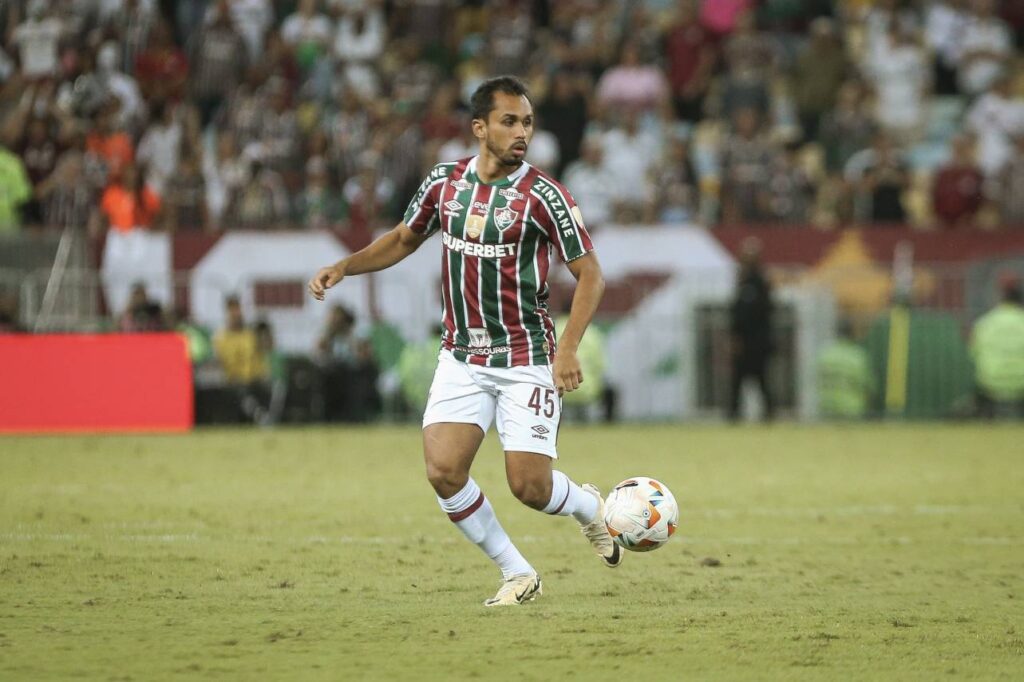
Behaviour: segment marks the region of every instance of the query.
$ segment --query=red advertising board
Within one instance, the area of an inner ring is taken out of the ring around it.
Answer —
[[[192,373],[184,337],[170,333],[143,334],[2,335],[0,342],[0,432],[172,432],[189,430],[193,423]]]

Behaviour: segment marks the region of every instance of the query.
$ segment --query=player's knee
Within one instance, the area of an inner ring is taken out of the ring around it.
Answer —
[[[550,498],[550,489],[551,485],[550,480],[545,481],[523,477],[518,478],[511,478],[509,481],[509,487],[514,496],[524,504],[534,509],[541,510],[547,506]]]
[[[439,496],[445,499],[452,497],[466,486],[468,482],[468,473],[444,463],[428,461],[426,465],[426,474],[429,482]]]

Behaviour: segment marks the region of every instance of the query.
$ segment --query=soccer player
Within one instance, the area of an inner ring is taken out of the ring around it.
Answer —
[[[364,249],[316,273],[307,286],[317,300],[346,277],[386,269],[416,251],[434,232],[441,232],[443,323],[440,353],[423,420],[423,443],[427,477],[450,520],[500,568],[504,580],[496,595],[483,603],[488,606],[522,604],[542,593],[541,579],[499,524],[492,506],[470,475],[470,467],[491,423],[495,421],[505,455],[507,480],[513,494],[525,505],[548,514],[573,517],[604,564],[615,568],[623,557],[603,523],[604,501],[595,485],[579,485],[553,466],[563,393],[576,390],[584,379],[576,351],[604,291],[602,272],[578,207],[566,188],[524,160],[534,131],[534,111],[525,86],[515,77],[501,76],[482,83],[471,98],[472,130],[480,145],[477,156],[435,166],[415,194],[401,223]],[[577,281],[568,321],[556,347],[554,326],[547,310],[549,255],[553,249]]]

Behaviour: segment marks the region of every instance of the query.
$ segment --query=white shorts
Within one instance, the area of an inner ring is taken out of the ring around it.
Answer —
[[[502,368],[473,365],[457,361],[448,350],[441,350],[423,418],[423,425],[448,422],[477,424],[486,434],[493,419],[504,450],[537,453],[557,459],[556,442],[561,410],[561,402],[554,384],[550,366],[525,366]]]

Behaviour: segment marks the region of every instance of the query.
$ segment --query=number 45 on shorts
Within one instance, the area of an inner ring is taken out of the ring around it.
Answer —
[[[549,388],[535,387],[528,402],[528,407],[532,408],[537,416],[540,416],[543,409],[543,415],[547,418],[552,418],[555,414],[556,409],[555,396],[555,390]]]

